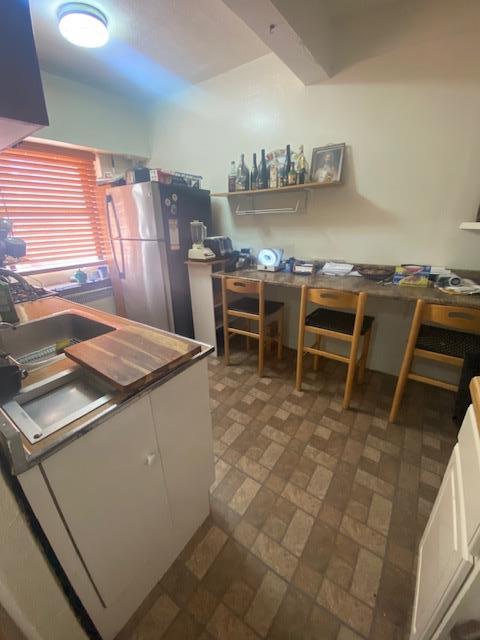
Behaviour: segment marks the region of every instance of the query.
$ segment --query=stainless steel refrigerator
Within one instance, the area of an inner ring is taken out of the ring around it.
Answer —
[[[191,220],[201,220],[211,234],[211,215],[210,192],[202,189],[194,189],[178,185],[164,185],[157,182],[145,182],[108,189],[106,197],[107,223],[112,252],[113,261],[119,276],[118,281],[124,301],[127,318],[193,338],[193,325],[187,267],[185,263],[191,243],[190,224]]]

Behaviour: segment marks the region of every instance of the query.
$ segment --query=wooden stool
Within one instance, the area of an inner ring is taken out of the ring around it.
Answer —
[[[301,389],[302,381],[304,353],[314,354],[314,370],[318,365],[318,360],[320,356],[346,363],[348,367],[343,404],[343,408],[348,408],[351,398],[356,367],[358,366],[358,378],[360,383],[364,381],[366,364],[374,318],[364,315],[367,293],[353,293],[334,290],[309,288],[302,285],[298,336],[296,382],[297,391]],[[351,343],[349,356],[344,356],[320,349],[322,336]],[[311,347],[305,346],[305,332],[314,334],[316,338],[315,345]],[[321,306],[307,316],[307,302],[312,302]],[[361,355],[357,363],[358,346],[363,335],[363,346]],[[345,312],[331,309],[352,309],[354,313]]]
[[[222,293],[224,340],[224,349],[225,363],[229,365],[230,353],[229,339],[233,335],[242,335],[247,337],[247,349],[250,338],[258,340],[258,375],[262,377],[264,365],[265,342],[277,342],[277,356],[280,361],[283,354],[283,318],[284,304],[280,302],[265,300],[264,289],[264,281],[259,281],[222,276]],[[229,317],[245,319],[248,327],[244,329],[229,325]],[[256,297],[247,297],[228,299],[228,292]],[[266,328],[276,326],[276,332],[271,336],[266,335]],[[258,332],[251,331],[251,322],[258,322]]]
[[[414,357],[426,359],[461,367],[466,354],[470,352],[480,352],[480,310],[463,307],[433,304],[429,304],[422,300],[418,300],[416,306],[400,371],[389,417],[389,422],[395,422],[408,379],[414,380],[456,392],[459,386],[433,378],[416,374],[411,372],[412,361]]]

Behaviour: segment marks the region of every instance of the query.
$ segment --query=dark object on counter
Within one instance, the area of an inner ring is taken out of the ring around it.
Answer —
[[[21,387],[22,377],[24,377],[22,370],[18,365],[9,360],[6,354],[2,353],[0,355],[0,404],[3,404],[11,399],[20,391]]]
[[[19,274],[9,269],[0,268],[0,281],[8,284],[10,294],[14,304],[29,302],[44,297],[53,295],[52,293],[41,287],[35,287],[29,284],[27,280]]]
[[[252,252],[250,248],[241,248],[236,261],[236,269],[246,269],[255,265],[255,257]]]
[[[291,267],[291,271],[296,274],[301,275],[314,275],[319,269],[319,265],[318,261],[308,261],[296,259]]]
[[[205,238],[203,243],[206,248],[210,248],[213,252],[217,258],[223,258],[228,257],[233,254],[233,249],[232,242],[230,238],[226,236],[212,236]]]
[[[447,276],[440,276],[434,277],[434,281],[436,285],[440,287],[459,286],[461,283],[461,278],[455,275]]]
[[[458,389],[455,399],[453,418],[457,425],[461,426],[466,412],[472,401],[469,389],[469,385],[472,378],[480,374],[480,352],[466,353],[464,360]]]
[[[355,270],[359,272],[361,276],[367,279],[378,282],[383,281],[394,275],[395,269],[391,268],[387,268],[371,267],[365,266],[363,267],[357,267]]]

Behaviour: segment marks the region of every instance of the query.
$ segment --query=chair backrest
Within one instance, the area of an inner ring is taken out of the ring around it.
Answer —
[[[308,288],[307,296],[307,300],[324,307],[340,309],[348,309],[357,310],[360,293],[345,292],[337,290],[321,288]]]
[[[423,309],[421,323],[427,322],[432,323],[460,331],[471,333],[480,333],[480,309],[464,307],[433,304],[425,304]]]
[[[236,293],[252,295],[253,294],[260,294],[260,281],[257,281],[240,278],[225,277],[225,289],[232,292]]]

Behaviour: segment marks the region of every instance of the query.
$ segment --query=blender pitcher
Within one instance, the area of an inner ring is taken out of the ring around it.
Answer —
[[[192,247],[189,251],[188,258],[192,260],[208,260],[216,257],[211,249],[204,247],[203,243],[207,235],[207,227],[200,221],[194,220],[190,222],[190,227],[192,243]]]

